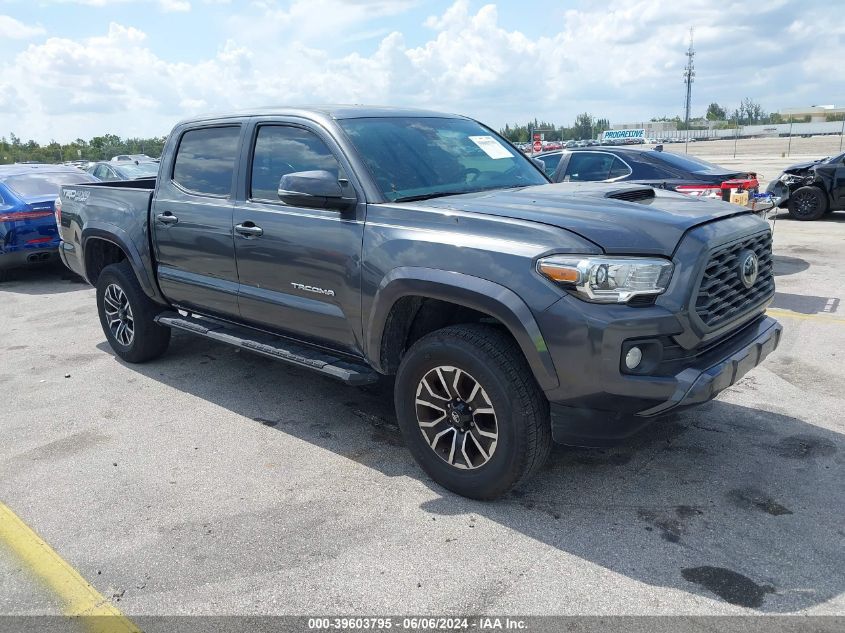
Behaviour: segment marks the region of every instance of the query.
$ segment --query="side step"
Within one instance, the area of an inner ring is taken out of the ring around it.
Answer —
[[[359,363],[336,356],[321,350],[308,347],[252,329],[201,317],[183,316],[177,312],[169,312],[160,313],[155,319],[159,324],[239,347],[268,357],[312,370],[334,378],[350,385],[357,386],[375,383],[379,378],[379,374],[365,364]]]

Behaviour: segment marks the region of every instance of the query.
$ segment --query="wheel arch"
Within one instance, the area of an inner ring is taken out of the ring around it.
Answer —
[[[92,285],[96,285],[97,279],[105,266],[126,259],[129,263],[143,291],[149,298],[158,303],[166,304],[149,269],[145,264],[140,252],[124,231],[118,227],[111,226],[107,227],[89,226],[82,231],[81,242],[84,259],[83,263],[86,278]]]
[[[450,271],[420,267],[401,267],[393,270],[383,279],[375,295],[369,315],[365,336],[366,352],[370,362],[382,373],[395,372],[395,363],[391,361],[390,352],[396,353],[395,345],[403,343],[422,304],[427,299],[436,300],[478,312],[494,319],[503,325],[519,346],[542,390],[554,389],[559,383],[553,361],[539,328],[529,308],[517,294],[501,285],[485,279]],[[385,343],[394,347],[386,352]]]

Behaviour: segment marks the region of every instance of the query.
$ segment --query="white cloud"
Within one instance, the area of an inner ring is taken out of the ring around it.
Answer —
[[[0,15],[0,39],[29,39],[44,34],[45,30],[40,26],[30,26],[8,15]]]
[[[185,0],[159,0],[159,4],[162,10],[166,12],[186,12],[191,10],[191,3]]]
[[[542,35],[522,33],[503,22],[495,4],[480,5],[460,0],[441,13],[425,19],[422,42],[411,44],[409,34],[393,30],[380,38],[371,34],[414,3],[379,0],[295,0],[284,6],[271,1],[237,11],[227,22],[228,37],[211,57],[191,62],[169,59],[167,50],[155,51],[143,31],[113,22],[104,35],[89,38],[55,37],[31,45],[0,65],[2,81],[18,87],[17,107],[3,100],[0,110],[11,111],[11,129],[24,137],[64,139],[109,132],[125,135],[165,134],[176,120],[194,113],[260,105],[333,102],[409,105],[469,114],[496,126],[534,116],[567,123],[584,110],[619,121],[677,114],[681,109],[683,89],[681,78],[689,22],[696,21],[697,73],[694,95],[695,110],[703,112],[710,100],[731,107],[749,95],[771,110],[798,104],[845,101],[845,82],[822,69],[829,60],[845,56],[845,27],[841,21],[825,19],[826,4],[806,4],[799,19],[782,0],[773,1],[756,10],[754,25],[735,21],[746,5],[738,2],[716,7],[706,0],[665,0],[613,1],[560,12],[537,27]],[[348,53],[341,43],[363,38],[371,52]]]

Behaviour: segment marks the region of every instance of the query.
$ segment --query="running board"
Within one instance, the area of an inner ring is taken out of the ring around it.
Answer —
[[[184,316],[176,312],[164,312],[155,317],[155,321],[162,325],[181,330],[248,350],[270,358],[312,370],[339,380],[350,385],[357,386],[375,383],[379,378],[379,374],[366,365],[332,355],[324,351],[295,343],[288,340],[248,328],[200,317]]]

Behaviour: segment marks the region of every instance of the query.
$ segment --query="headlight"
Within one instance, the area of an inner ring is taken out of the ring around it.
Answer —
[[[579,297],[588,301],[604,303],[625,303],[634,297],[642,295],[657,295],[665,291],[671,277],[673,264],[665,259],[632,257],[582,257],[566,255],[556,255],[537,260],[537,271],[549,279],[571,290]]]

